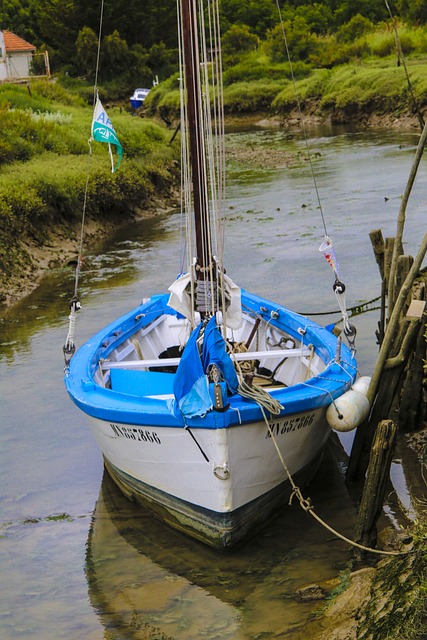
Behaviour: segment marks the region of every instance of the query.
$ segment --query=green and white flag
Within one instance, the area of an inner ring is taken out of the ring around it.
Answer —
[[[109,150],[112,168],[112,172],[119,168],[123,154],[123,150],[112,124],[97,95],[92,124],[92,139],[96,141],[104,142],[108,143]],[[114,160],[112,152],[111,145],[115,145],[118,156],[116,167],[114,164]]]

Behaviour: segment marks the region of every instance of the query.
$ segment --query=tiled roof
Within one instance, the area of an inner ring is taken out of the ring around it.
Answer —
[[[6,52],[14,52],[35,51],[36,47],[9,31],[5,30],[3,32]]]

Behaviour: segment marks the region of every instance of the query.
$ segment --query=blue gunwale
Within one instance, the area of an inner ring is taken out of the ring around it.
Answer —
[[[239,414],[243,424],[262,420],[262,414],[257,404],[244,398],[237,394],[229,398],[231,408],[223,413],[211,411],[203,418],[194,418],[186,421],[171,413],[167,401],[159,398],[132,396],[96,385],[94,377],[100,358],[106,359],[115,347],[124,340],[165,313],[178,315],[167,305],[169,294],[160,294],[153,297],[110,324],[86,342],[74,355],[65,376],[66,388],[74,403],[89,416],[110,422],[135,425],[182,428],[186,426],[214,429],[225,428],[239,424]],[[307,385],[302,383],[272,391],[272,395],[285,406],[282,417],[326,407],[338,396],[348,389],[354,381],[357,372],[355,359],[347,347],[342,345],[340,365],[334,362],[336,343],[335,336],[315,322],[290,310],[242,290],[242,304],[245,309],[250,309],[278,328],[300,340],[301,336],[298,330],[304,330],[304,344],[313,344],[321,358],[330,364],[321,374],[310,379]]]

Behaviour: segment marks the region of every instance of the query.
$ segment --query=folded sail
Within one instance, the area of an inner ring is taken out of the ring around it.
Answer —
[[[226,350],[225,342],[216,324],[216,320],[213,316],[206,325],[201,324],[192,332],[182,355],[174,381],[175,406],[183,416],[189,418],[197,416],[203,416],[213,407],[209,389],[209,379],[207,374],[211,365],[216,365],[220,372],[231,394],[237,392],[238,380],[232,361]],[[198,342],[203,330],[201,351]]]

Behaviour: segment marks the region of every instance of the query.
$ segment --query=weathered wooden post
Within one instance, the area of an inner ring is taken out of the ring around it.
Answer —
[[[404,256],[402,243],[407,205],[427,139],[427,124],[425,124],[420,139],[399,211],[395,238],[388,238],[384,241],[380,230],[373,231],[370,235],[376,260],[380,270],[382,285],[381,317],[377,334],[380,345],[380,349],[367,395],[371,408],[369,418],[359,427],[354,440],[347,471],[347,480],[361,479],[368,467],[359,513],[356,535],[356,540],[365,546],[372,547],[376,544],[376,522],[382,509],[397,432],[396,426],[390,418],[393,406],[399,406],[402,384],[404,390],[400,406],[402,413],[414,399],[411,387],[411,369],[407,364],[418,357],[417,365],[414,369],[417,385],[417,407],[421,405],[423,369],[423,356],[425,352],[425,301],[411,298],[425,298],[425,286],[421,292],[412,286],[419,275],[422,263],[427,252],[427,233],[425,233],[416,257]],[[413,348],[416,338],[419,353],[412,357]],[[388,301],[388,324],[385,317],[386,297]],[[360,559],[362,551],[357,551]],[[367,458],[370,450],[369,464]]]
[[[400,207],[398,215],[396,235],[396,240],[393,251],[393,255],[391,265],[389,295],[389,314],[392,313],[395,300],[395,270],[397,267],[397,259],[402,242],[404,226],[406,217],[406,209],[409,198],[416,176],[420,162],[424,152],[424,148],[427,142],[427,123],[425,123],[417,147],[410,173]]]
[[[416,321],[412,322],[408,325],[399,327],[402,320],[402,315],[415,279],[419,273],[424,258],[427,252],[427,233],[426,233],[417,254],[401,288],[388,323],[371,380],[367,396],[373,409],[367,422],[359,426],[355,436],[346,477],[351,481],[363,475],[366,468],[366,456],[373,438],[374,431],[379,420],[387,417],[390,407],[390,403],[399,382],[405,360],[407,358],[415,337]],[[382,393],[387,395],[388,399],[387,403],[379,396],[380,381],[383,376]],[[392,374],[387,374],[387,369],[396,368]],[[388,379],[384,381],[384,373]]]
[[[376,333],[378,342],[381,346],[385,333],[386,313],[386,304],[387,290],[384,267],[385,263],[385,245],[381,229],[377,229],[370,232],[369,234],[375,257],[380,272],[381,282],[381,298],[380,319],[378,325],[378,330]]]
[[[413,431],[419,428],[425,415],[425,407],[423,401],[423,381],[425,376],[424,367],[426,360],[427,350],[426,337],[426,298],[427,276],[426,282],[421,284],[417,292],[421,299],[413,299],[407,313],[407,317],[411,324],[415,326],[415,331],[417,335],[414,341],[416,346],[412,351],[411,356],[407,365],[407,370],[398,408],[397,420],[400,428],[406,431]]]
[[[365,484],[360,505],[355,535],[356,542],[368,547],[375,547],[377,535],[376,522],[382,510],[386,488],[389,481],[389,474],[395,446],[397,433],[397,426],[390,420],[384,420],[378,426],[376,431],[369,462]],[[363,552],[359,548],[356,552],[357,559],[361,560]]]

